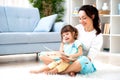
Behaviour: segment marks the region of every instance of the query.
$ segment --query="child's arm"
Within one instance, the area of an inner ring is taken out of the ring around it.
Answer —
[[[78,57],[82,55],[82,46],[80,46],[82,45],[78,46],[78,52],[74,54],[68,55],[64,54],[64,51],[61,55],[61,59],[68,61],[67,62],[71,61],[75,61]]]
[[[82,55],[82,47],[81,44],[78,48],[78,52],[74,54],[69,55],[68,59],[71,61],[75,61],[78,57]]]
[[[64,47],[64,43],[61,43],[60,46],[59,52],[60,50],[60,52],[64,52],[63,45]]]
[[[69,55],[70,58],[76,58],[82,55],[82,47],[81,44],[78,48],[78,52],[74,54]]]

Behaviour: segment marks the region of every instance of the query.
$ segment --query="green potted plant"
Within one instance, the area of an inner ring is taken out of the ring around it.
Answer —
[[[33,7],[35,7],[39,9],[40,14],[41,18],[47,16],[54,14],[58,14],[58,17],[56,21],[62,21],[62,17],[63,19],[65,9],[64,8],[64,0],[29,0]]]

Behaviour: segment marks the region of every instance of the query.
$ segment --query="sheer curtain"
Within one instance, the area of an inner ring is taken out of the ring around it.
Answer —
[[[0,5],[3,6],[7,6],[20,7],[28,7],[26,8],[32,7],[29,2],[28,0],[0,0]]]

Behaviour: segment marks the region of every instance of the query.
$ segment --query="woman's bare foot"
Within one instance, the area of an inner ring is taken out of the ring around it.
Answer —
[[[68,74],[72,77],[76,76],[76,73],[75,72],[71,72]]]

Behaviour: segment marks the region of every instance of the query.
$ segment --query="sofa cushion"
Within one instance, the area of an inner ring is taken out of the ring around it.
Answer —
[[[60,32],[62,27],[63,27],[67,24],[64,22],[56,22],[53,27],[52,30],[54,32]]]
[[[60,33],[58,32],[7,32],[9,33],[5,32],[7,33],[0,33],[0,44],[18,44],[23,43],[21,44],[26,43],[37,43],[35,44],[40,43],[45,43],[60,42],[61,41],[60,37]]]
[[[37,25],[37,23],[38,23],[40,19],[39,12],[37,8],[25,8],[11,7],[5,7],[6,14],[9,28],[9,32],[32,32]]]
[[[5,11],[5,8],[1,6],[0,7],[0,32],[8,32],[8,28],[9,30],[8,26],[7,19]]]
[[[57,17],[57,14],[53,14],[55,15],[52,15],[42,18],[39,22],[37,26],[34,30],[34,32],[49,32],[51,30],[52,26],[54,23]]]

